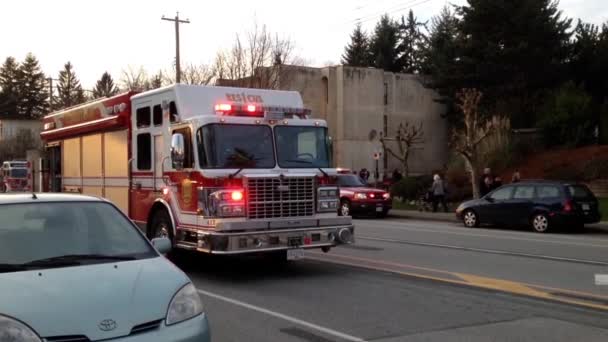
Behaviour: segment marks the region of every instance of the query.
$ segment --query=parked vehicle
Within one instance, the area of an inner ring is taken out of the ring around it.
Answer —
[[[5,161],[2,165],[0,179],[2,183],[0,189],[4,192],[16,192],[31,191],[31,183],[29,162],[24,161]]]
[[[87,196],[59,194],[11,194],[0,196],[0,304],[0,340],[30,342],[53,341],[98,341],[102,340],[138,342],[158,341],[209,342],[210,338],[208,321],[196,289],[185,274],[160,254],[170,251],[171,243],[167,238],[157,238],[149,242],[133,223],[112,204],[104,200]]]
[[[48,183],[44,184],[47,191],[82,193],[108,198],[126,213],[149,237],[168,237],[176,248],[214,254],[270,253],[290,259],[302,258],[304,249],[321,249],[325,251],[342,243],[351,243],[354,230],[350,217],[337,217],[338,202],[336,177],[337,171],[330,165],[331,142],[325,121],[311,118],[309,110],[305,109],[299,92],[184,85],[173,85],[137,94],[132,92],[101,99],[48,115],[43,119],[44,129],[41,135],[47,149]]]
[[[366,186],[362,180],[357,175],[351,174],[338,174],[338,184],[340,188],[340,207],[337,213],[341,216],[346,216],[358,214],[374,214],[379,217],[386,217],[392,206],[392,200],[389,193],[383,190],[373,188]]]
[[[528,225],[536,232],[545,233],[556,227],[579,228],[585,224],[598,223],[601,218],[598,201],[594,195],[585,185],[576,183],[548,181],[524,181],[500,187],[480,199],[463,203],[456,209],[456,214],[466,227],[476,227],[483,224],[503,225],[507,226]]]

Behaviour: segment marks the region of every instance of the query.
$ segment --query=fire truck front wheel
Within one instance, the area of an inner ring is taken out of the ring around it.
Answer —
[[[173,243],[174,241],[172,224],[168,213],[163,209],[155,211],[152,217],[150,228],[148,232],[148,236],[151,240],[153,238],[164,237],[169,238]]]

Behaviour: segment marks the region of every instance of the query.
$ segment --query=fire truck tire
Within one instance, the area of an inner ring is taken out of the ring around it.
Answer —
[[[149,239],[160,237],[166,237],[170,239],[172,243],[174,243],[173,228],[170,217],[165,209],[162,209],[155,211],[152,217],[150,228],[148,235]]]

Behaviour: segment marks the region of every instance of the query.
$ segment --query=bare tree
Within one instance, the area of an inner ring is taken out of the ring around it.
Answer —
[[[241,87],[252,88],[279,89],[282,83],[290,83],[286,78],[290,76],[289,66],[296,65],[301,65],[304,61],[295,55],[295,45],[293,41],[279,36],[270,32],[265,25],[260,26],[256,23],[251,31],[243,38],[237,33],[232,47],[217,54],[213,69],[217,72],[218,84]]]
[[[216,76],[216,71],[214,66],[210,66],[205,64],[195,64],[191,63],[182,68],[181,77],[181,83],[185,84],[198,85],[209,85],[215,80]],[[163,79],[163,84],[171,84],[175,83],[175,71],[173,67],[172,72],[164,72]]]
[[[380,141],[385,152],[391,155],[401,163],[403,172],[406,178],[409,176],[409,157],[414,146],[414,145],[422,143],[424,134],[422,122],[417,126],[406,122],[404,123],[400,123],[395,135],[392,137],[385,136],[381,131],[380,136]],[[388,142],[396,142],[398,150],[397,153],[389,146]]]
[[[131,91],[140,91],[145,90],[150,88],[150,82],[148,74],[145,69],[141,66],[137,67],[130,65],[125,69],[123,69],[120,81],[121,87],[126,90]]]
[[[463,120],[464,126],[460,128],[455,128],[452,133],[451,145],[454,150],[461,155],[470,171],[473,194],[475,198],[479,198],[480,193],[477,175],[481,167],[480,162],[481,158],[480,154],[481,150],[480,147],[483,141],[503,126],[508,126],[508,120],[497,116],[487,119],[480,118],[479,105],[483,94],[477,89],[463,89],[457,93],[457,105],[464,115]]]

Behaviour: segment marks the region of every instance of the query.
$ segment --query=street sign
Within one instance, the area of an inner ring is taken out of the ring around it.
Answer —
[[[373,159],[375,160],[379,160],[380,158],[380,153],[378,152],[374,152],[373,155]]]

